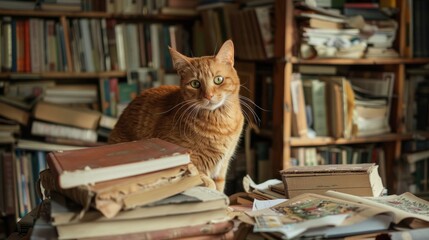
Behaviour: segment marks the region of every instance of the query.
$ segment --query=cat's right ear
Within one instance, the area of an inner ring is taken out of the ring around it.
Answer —
[[[188,65],[189,63],[189,62],[188,58],[180,53],[174,49],[170,47],[169,48],[170,54],[172,59],[173,67],[177,70],[181,69]]]

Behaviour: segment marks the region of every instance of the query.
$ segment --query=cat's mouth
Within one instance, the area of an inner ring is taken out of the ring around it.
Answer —
[[[204,101],[201,101],[200,107],[204,109],[210,110],[212,111],[220,107],[224,104],[224,99],[222,99],[218,101],[211,100],[205,99],[202,100]]]

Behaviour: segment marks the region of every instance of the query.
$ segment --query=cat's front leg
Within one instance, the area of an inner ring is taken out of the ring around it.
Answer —
[[[216,185],[216,189],[221,192],[224,192],[225,184],[225,178],[223,178],[217,177],[219,178],[215,178],[214,181]]]
[[[221,162],[219,166],[218,164],[218,172],[213,178],[214,181],[216,185],[216,189],[221,192],[224,192],[226,181],[226,177],[229,164],[229,161],[224,160],[222,161]]]
[[[212,179],[207,175],[203,173],[200,173],[201,180],[203,181],[204,185],[205,186],[212,189],[217,189],[217,187],[215,181],[212,180],[214,179]]]

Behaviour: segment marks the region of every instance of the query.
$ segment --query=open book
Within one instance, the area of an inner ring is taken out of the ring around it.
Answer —
[[[414,228],[429,227],[429,202],[418,198],[410,193],[405,193],[399,196],[395,195],[374,198],[353,196],[349,194],[332,191],[327,191],[325,195],[313,194],[303,194],[270,208],[247,213],[254,218],[256,223],[254,229],[255,232],[269,232],[276,233],[280,236],[287,239],[294,238],[299,236],[312,237],[339,237],[377,231],[385,230],[389,228],[391,224],[397,226]]]

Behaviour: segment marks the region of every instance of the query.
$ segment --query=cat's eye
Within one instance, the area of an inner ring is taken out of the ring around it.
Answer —
[[[189,82],[190,86],[197,89],[198,88],[200,88],[201,84],[198,80],[192,80],[190,83]]]
[[[214,81],[215,84],[219,85],[223,83],[224,79],[222,76],[216,76],[213,81]]]

